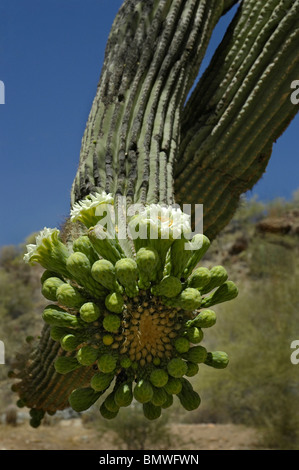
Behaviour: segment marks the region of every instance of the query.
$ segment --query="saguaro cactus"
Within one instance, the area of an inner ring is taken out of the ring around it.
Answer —
[[[215,26],[222,15],[238,1],[234,0],[126,0],[115,19],[108,41],[102,73],[83,137],[79,165],[72,188],[70,221],[64,231],[45,229],[37,238],[36,245],[28,246],[27,261],[40,263],[45,269],[42,279],[42,293],[52,302],[43,313],[45,325],[39,342],[18,358],[11,376],[20,379],[12,387],[20,396],[19,405],[31,407],[31,425],[38,426],[45,412],[53,413],[70,405],[78,411],[86,409],[111,387],[111,392],[99,408],[103,417],[114,418],[121,406],[128,406],[134,398],[143,403],[145,416],[150,419],[159,418],[162,409],[172,405],[173,395],[177,395],[186,410],[196,409],[201,400],[186,378],[196,374],[200,363],[219,368],[228,366],[228,356],[222,351],[209,352],[201,345],[203,329],[215,325],[216,317],[210,306],[234,298],[238,291],[223,267],[216,266],[211,271],[197,266],[212,240],[231,217],[238,203],[239,196],[259,179],[269,159],[273,142],[290,122],[297,110],[290,100],[290,85],[299,73],[296,45],[299,22],[299,0],[243,0],[209,67],[185,104]],[[190,241],[191,223],[185,212],[169,207],[175,202],[204,204],[204,234],[197,234]],[[143,206],[140,214],[129,219],[128,229],[157,230],[157,237],[121,237],[120,228],[124,222],[119,208],[141,202]],[[173,234],[179,227],[185,235],[180,239]],[[155,220],[149,211],[159,211]]]

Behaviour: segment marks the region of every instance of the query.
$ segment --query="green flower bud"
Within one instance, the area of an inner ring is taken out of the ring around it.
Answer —
[[[60,278],[56,277],[50,277],[46,279],[42,285],[42,293],[45,298],[52,301],[57,301],[57,296],[56,294],[58,287],[65,283]]]
[[[91,387],[88,387],[84,388],[79,388],[72,391],[69,397],[69,403],[73,410],[77,412],[81,412],[86,410],[92,406],[98,399],[101,396],[102,392],[95,392]]]
[[[124,301],[122,296],[116,292],[114,292],[110,294],[105,298],[105,305],[107,309],[114,313],[121,313],[124,305]]]
[[[125,369],[127,369],[131,366],[132,362],[128,357],[123,357],[120,362],[121,367]]]
[[[59,356],[54,363],[55,370],[59,373],[62,374],[66,374],[81,367],[81,365],[77,360],[75,357],[71,357]]]
[[[228,276],[227,272],[223,266],[214,266],[210,271],[210,280],[208,284],[201,289],[201,293],[204,294],[209,292],[215,288],[221,285],[227,280]]]
[[[114,264],[120,259],[126,257],[119,243],[118,239],[114,235],[112,238],[111,234],[101,225],[99,224],[90,228],[88,232],[88,236],[96,252],[104,259],[108,260]]]
[[[77,359],[79,363],[85,366],[89,366],[91,365],[97,360],[98,356],[98,350],[92,347],[93,346],[86,345],[79,349],[77,353]]]
[[[105,259],[102,259],[95,262],[92,266],[91,270],[91,274],[95,281],[99,282],[104,287],[111,291],[119,290],[120,286],[118,284],[116,279],[115,268],[113,264],[109,261]]]
[[[76,336],[73,334],[66,334],[60,339],[61,347],[66,351],[73,351],[81,344],[82,340],[81,338]]]
[[[136,262],[130,258],[124,258],[116,262],[115,267],[116,276],[118,280],[125,289],[126,293],[129,297],[134,297],[138,294],[139,290],[137,285],[138,271]]]
[[[187,362],[188,369],[185,375],[189,377],[195,376],[198,372],[199,371],[199,367],[197,363]]]
[[[149,382],[141,378],[135,386],[134,391],[134,396],[137,401],[141,403],[145,403],[150,401],[152,399],[153,395],[153,388]]]
[[[113,412],[108,410],[105,405],[105,402],[103,402],[99,409],[100,412],[102,416],[106,419],[113,419],[117,416],[118,412],[118,411]]]
[[[109,314],[108,315],[104,317],[103,324],[104,329],[109,332],[116,333],[118,330],[121,324],[121,320],[117,315]]]
[[[188,279],[187,283],[188,287],[196,288],[200,291],[208,284],[211,278],[211,275],[209,269],[204,267],[200,267],[196,269],[192,272],[192,273]]]
[[[156,250],[152,248],[146,248],[144,247],[139,249],[136,255],[136,261],[138,269],[139,274],[140,286],[142,288],[146,288],[150,287],[151,281],[156,281],[157,272],[157,268],[159,264],[159,259],[158,254]]]
[[[151,403],[156,406],[162,406],[165,402],[167,398],[167,394],[165,390],[162,388],[153,387],[153,396],[151,400]]]
[[[200,294],[199,291],[193,288],[185,288],[177,298],[178,304],[181,308],[188,311],[192,311],[199,308],[201,305],[202,299]]]
[[[91,265],[92,265],[99,259],[98,255],[94,249],[88,237],[89,236],[84,235],[79,237],[73,242],[73,251],[76,252],[81,252],[85,254],[89,260]]]
[[[147,419],[151,420],[158,419],[161,415],[161,407],[153,405],[151,402],[147,402],[143,404],[143,409],[144,415]]]
[[[175,349],[180,353],[184,353],[188,351],[190,347],[188,339],[181,337],[180,337],[176,339],[174,343]]]
[[[234,299],[238,294],[238,290],[235,284],[231,281],[226,281],[211,294],[203,299],[202,302],[202,307],[207,308],[208,308],[213,305],[228,301]]]
[[[86,300],[76,288],[67,283],[63,283],[58,287],[56,292],[57,298],[57,300],[60,304],[70,308],[77,308],[81,306],[85,301]]]
[[[159,296],[165,296],[169,298],[171,298],[175,297],[181,293],[182,287],[181,283],[179,279],[173,276],[169,276],[163,278],[160,283],[154,286],[153,286],[151,290],[154,295]]]
[[[204,363],[207,357],[207,349],[202,346],[196,346],[191,348],[190,348],[188,352],[185,355],[184,353],[184,358],[191,362],[196,363]]]
[[[98,298],[102,298],[107,293],[106,289],[94,280],[91,275],[91,264],[89,260],[85,254],[80,252],[75,252],[70,255],[67,259],[66,265],[68,270],[71,274],[73,278],[76,282],[82,286],[92,295]]]
[[[120,407],[126,407],[130,405],[133,399],[132,387],[132,383],[130,382],[124,382],[117,387],[115,391],[114,398],[116,404]]]
[[[187,365],[185,361],[184,361],[180,358],[174,358],[169,361],[167,365],[168,374],[175,378],[179,378],[186,374],[187,370]]]
[[[48,305],[44,310],[42,317],[45,322],[52,326],[64,327],[68,328],[83,328],[82,322],[79,318],[72,314],[66,312],[66,311],[55,305]]]
[[[79,312],[81,318],[84,322],[91,323],[95,321],[101,316],[101,312],[99,307],[93,302],[85,302],[81,307]]]
[[[170,377],[167,383],[165,384],[164,388],[167,393],[171,395],[175,394],[175,395],[179,393],[180,392],[182,388],[182,384],[179,378]]]
[[[113,392],[111,392],[106,398],[104,402],[103,402],[106,409],[111,412],[114,413],[118,412],[119,408],[119,407],[115,402],[115,398],[114,400],[115,393]]]
[[[186,322],[186,325],[189,327],[208,328],[213,326],[216,322],[216,316],[215,312],[209,309],[205,309],[207,310],[202,310],[195,318]]]
[[[205,235],[201,234],[197,234],[192,237],[190,244],[191,243],[190,247],[192,247],[192,255],[190,258],[184,271],[184,277],[188,279],[189,276],[207,251],[210,246],[210,241]]]
[[[56,273],[60,273],[63,277],[68,277],[69,275],[66,265],[66,261],[69,255],[68,249],[62,242],[59,236],[60,230],[45,228],[36,238],[36,244],[27,245],[27,252],[24,256],[24,261],[32,265],[33,264],[38,263],[47,270]]]
[[[164,369],[155,369],[151,372],[150,377],[150,382],[156,387],[164,387],[167,382],[169,377],[167,373]]]
[[[204,362],[205,364],[217,369],[222,369],[226,368],[229,362],[229,358],[227,354],[225,352],[221,351],[215,351],[213,352],[208,352],[206,359]]]
[[[103,354],[98,360],[98,362],[97,362],[99,370],[105,373],[111,373],[115,369],[117,361],[117,359],[113,356],[109,354]]]
[[[114,378],[114,374],[112,373],[107,374],[102,372],[99,372],[94,375],[91,380],[90,384],[93,390],[98,391],[104,391],[109,387],[111,383]]]
[[[200,328],[194,327],[189,327],[186,331],[186,335],[189,341],[193,344],[199,344],[202,340],[204,335],[202,330]],[[184,352],[186,352],[185,350]]]

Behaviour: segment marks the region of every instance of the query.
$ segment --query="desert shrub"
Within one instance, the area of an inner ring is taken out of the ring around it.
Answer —
[[[129,407],[125,407],[121,408],[117,417],[111,421],[103,418],[99,418],[92,423],[97,427],[101,433],[110,430],[114,437],[113,443],[119,448],[125,450],[166,449],[170,448],[172,435],[170,429],[170,414],[165,409],[162,415],[158,420],[149,421],[144,416],[141,403],[135,402]]]
[[[202,390],[202,404],[197,416],[198,421],[210,419],[217,422],[231,422],[255,426],[261,433],[261,444],[280,449],[299,449],[299,413],[298,409],[299,391],[298,369],[290,361],[291,350],[290,346],[292,341],[299,338],[299,264],[296,257],[296,249],[290,259],[282,256],[280,245],[271,245],[271,260],[260,255],[260,263],[267,268],[258,279],[254,278],[239,285],[240,295],[230,304],[217,306],[218,319],[208,345],[211,350],[215,348],[225,350],[230,356],[229,366],[223,371],[214,370],[207,367],[200,372],[198,379],[198,388]],[[269,265],[273,268],[270,272]]]

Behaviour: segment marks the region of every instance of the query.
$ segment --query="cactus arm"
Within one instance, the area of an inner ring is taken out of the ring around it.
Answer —
[[[72,188],[72,203],[83,198],[87,194],[100,188],[115,194],[126,195],[130,202],[173,202],[173,164],[179,144],[179,128],[181,111],[188,92],[196,76],[214,27],[223,12],[223,1],[191,0],[153,0],[149,2],[135,0],[124,2],[114,22],[107,44],[104,63],[97,91],[90,113],[82,141],[79,166]]]
[[[54,412],[69,407],[68,397],[72,390],[79,386],[83,386],[88,383],[92,375],[91,370],[93,369],[76,370],[66,375],[62,375],[56,372],[54,367],[54,363],[57,358],[67,353],[61,349],[59,342],[53,341],[50,336],[50,329],[48,325],[45,325],[41,333],[41,338],[37,345],[33,346],[31,351],[27,357],[14,363],[14,371],[15,377],[21,380],[13,385],[13,390],[17,391],[21,399],[28,408],[33,408],[40,409],[44,411]]]
[[[299,109],[290,102],[290,84],[299,73],[299,60],[296,46],[299,34],[299,1],[282,2],[277,0],[264,2],[244,0],[223,41],[218,49],[209,67],[194,91],[182,114],[181,142],[175,174],[175,191],[177,202],[204,204],[204,228],[208,238],[213,239],[231,218],[237,207],[240,195],[250,189],[260,178],[266,167],[272,151],[273,142],[278,138]]]

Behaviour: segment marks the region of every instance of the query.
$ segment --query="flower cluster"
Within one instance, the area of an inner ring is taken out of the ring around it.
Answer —
[[[69,397],[70,406],[77,411],[86,410],[104,395],[100,408],[101,414],[108,419],[115,418],[121,406],[129,406],[134,399],[142,403],[145,417],[156,420],[164,409],[172,405],[175,395],[186,410],[194,410],[200,405],[200,398],[187,378],[196,375],[201,364],[223,369],[228,363],[227,354],[221,351],[208,351],[202,344],[205,329],[215,325],[216,315],[211,306],[237,297],[238,291],[222,266],[216,266],[211,269],[197,266],[211,244],[208,238],[199,233],[188,239],[191,232],[190,217],[179,209],[152,204],[144,207],[140,212],[129,219],[128,231],[131,235],[132,245],[122,244],[115,229],[113,238],[103,223],[103,207],[109,213],[108,205],[114,205],[112,196],[103,192],[94,196],[90,196],[74,206],[70,216],[73,222],[80,221],[86,228],[74,241],[71,247],[63,244],[56,229],[45,229],[37,236],[36,245],[28,245],[28,252],[23,258],[30,263],[37,262],[46,269],[42,276],[42,294],[51,302],[43,311],[43,320],[50,326],[52,339],[59,342],[63,352],[56,360],[54,365],[57,373],[66,374],[80,368],[91,368],[94,372],[88,386],[73,390]],[[30,423],[36,427],[40,421],[39,416]]]

